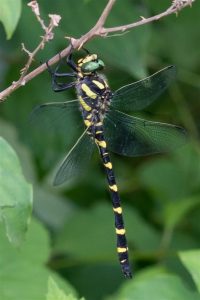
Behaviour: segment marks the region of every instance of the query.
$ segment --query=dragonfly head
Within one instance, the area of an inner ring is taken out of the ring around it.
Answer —
[[[100,59],[98,58],[96,54],[88,54],[87,56],[78,60],[78,66],[83,74],[90,74],[95,72],[104,68],[104,62]]]

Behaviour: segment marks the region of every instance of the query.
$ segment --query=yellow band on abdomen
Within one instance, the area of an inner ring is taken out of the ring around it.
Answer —
[[[110,162],[106,163],[105,162],[104,166],[109,169],[112,169],[112,163]]]
[[[124,248],[118,247],[117,250],[118,253],[123,253],[127,252],[128,248]]]
[[[100,147],[105,148],[107,147],[105,146],[107,146],[105,141],[100,141],[96,139],[95,140],[95,141]]]
[[[116,234],[123,235],[125,234],[125,229],[117,229],[116,227]]]
[[[117,185],[115,184],[111,186],[109,184],[109,188],[113,191],[117,192],[118,190]]]
[[[113,208],[113,211],[119,214],[122,214],[122,208],[120,207],[116,207],[118,208]]]

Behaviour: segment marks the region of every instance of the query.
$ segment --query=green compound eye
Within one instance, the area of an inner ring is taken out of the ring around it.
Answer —
[[[83,64],[81,67],[81,71],[84,73],[88,73],[97,71],[103,69],[105,66],[104,62],[102,60],[98,59],[97,60],[84,63]]]

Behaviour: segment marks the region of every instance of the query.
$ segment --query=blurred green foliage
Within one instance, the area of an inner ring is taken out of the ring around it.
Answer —
[[[21,169],[18,158],[11,147],[0,137],[0,149],[1,161],[0,168],[1,178],[0,193],[1,197],[0,210],[0,218],[4,223],[7,235],[10,242],[15,246],[19,246],[24,239],[24,236],[27,229],[31,212],[32,206],[32,186],[26,182]]]
[[[1,1],[0,20],[4,27],[6,33],[7,39],[10,39],[12,36],[14,32],[20,17],[21,13],[21,0],[15,0],[17,1],[9,0],[3,0]]]
[[[173,15],[154,23],[136,28],[128,33],[107,38],[99,38],[91,41],[85,46],[92,52],[98,53],[106,63],[105,73],[113,90],[159,70],[168,65],[176,65],[178,72],[176,81],[169,90],[143,114],[148,119],[183,125],[188,131],[189,140],[188,145],[171,154],[132,159],[111,155],[123,204],[131,259],[135,276],[130,282],[122,278],[115,251],[115,240],[112,209],[103,171],[96,153],[84,177],[59,188],[53,188],[51,184],[56,166],[79,135],[78,116],[61,116],[54,120],[43,131],[43,123],[39,124],[39,131],[34,129],[29,123],[29,116],[34,106],[45,102],[62,101],[75,98],[74,90],[55,95],[51,89],[50,75],[46,72],[37,77],[11,95],[5,102],[0,104],[0,218],[1,222],[0,249],[0,300],[80,299],[83,295],[87,300],[114,299],[167,299],[200,299],[199,291],[200,255],[200,146],[199,142],[200,82],[200,62],[199,58],[200,40],[199,22],[200,16],[200,3],[196,0],[192,8],[187,8],[180,12],[177,17]],[[55,37],[36,58],[32,67],[36,67],[66,47],[67,41],[64,36],[79,37],[90,29],[99,16],[107,1],[86,0],[59,0],[55,1],[41,1],[40,6],[42,16],[48,23],[48,14],[60,14],[62,18],[61,24],[55,31]],[[3,26],[0,27],[0,80],[1,91],[19,77],[20,70],[25,64],[27,57],[19,48],[22,41],[30,51],[37,46],[43,33],[26,2],[22,0],[22,12],[15,32],[11,40],[5,40],[11,36],[17,21],[17,8],[13,6],[9,9],[10,15],[16,14],[13,24],[9,25],[9,20],[0,16],[6,30],[6,35]],[[135,21],[141,16],[147,17],[165,10],[170,2],[153,0],[118,0],[107,21],[106,26],[119,25]],[[14,152],[5,140],[10,144],[17,154],[27,181],[33,184],[33,218],[26,240],[22,243],[31,209],[31,196],[30,187],[22,176],[18,160]],[[6,239],[5,234],[17,245],[21,244],[20,248],[14,248]],[[8,222],[9,228],[6,232],[3,223]],[[16,5],[21,1],[13,1]]]

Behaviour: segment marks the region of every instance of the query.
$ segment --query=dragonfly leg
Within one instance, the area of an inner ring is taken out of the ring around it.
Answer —
[[[83,47],[82,48],[86,53],[88,56],[90,53],[91,52],[87,49]]]
[[[49,72],[51,76],[52,82],[52,87],[55,92],[58,92],[63,91],[75,86],[75,82],[65,83],[61,83],[57,82],[57,77],[75,77],[75,74],[73,73],[61,73],[57,72],[60,66],[60,62],[58,65],[55,70],[54,72],[50,66],[49,65],[47,60],[46,64]]]
[[[60,60],[55,69],[55,71],[53,71],[54,76],[57,77],[76,77],[76,73],[73,72],[72,74],[72,72],[68,73],[69,72],[65,73],[62,73],[58,72],[59,69],[62,63],[62,58],[60,54],[59,52],[59,54]],[[48,65],[48,68],[51,74],[52,74],[52,71],[50,67]]]
[[[61,84],[63,83],[56,83],[53,79],[52,82],[52,87],[55,92],[59,92],[64,91],[70,88],[75,86],[75,83],[73,82],[65,84],[66,83]]]
[[[66,61],[70,68],[74,70],[75,72],[79,71],[77,69],[77,66],[74,61],[72,57],[72,53],[71,53],[67,56]]]

